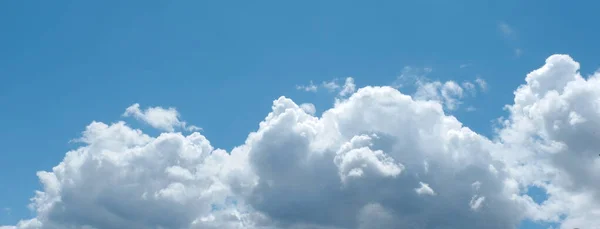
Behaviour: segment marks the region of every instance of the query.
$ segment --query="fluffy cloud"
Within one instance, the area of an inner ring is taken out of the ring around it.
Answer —
[[[189,131],[193,131],[200,130],[200,128],[192,125],[188,126],[185,122],[180,120],[179,117],[180,116],[176,109],[170,108],[165,109],[161,107],[150,107],[143,111],[140,109],[140,105],[136,103],[127,108],[123,116],[127,117],[132,116],[147,123],[153,127],[166,131],[173,132],[176,127],[185,129]]]
[[[438,93],[440,100],[416,99],[390,87],[365,87],[339,100],[319,117],[315,116],[307,104],[299,105],[284,96],[273,102],[272,110],[243,143],[229,152],[216,148],[200,133],[174,133],[164,125],[152,125],[147,118],[138,118],[157,128],[168,131],[157,136],[149,136],[121,121],[110,124],[92,122],[81,135],[83,146],[67,153],[62,162],[51,170],[37,173],[43,188],[35,194],[31,207],[37,212],[36,217],[1,229],[48,229],[71,228],[103,229],[122,228],[180,228],[331,229],[394,228],[515,228],[525,216],[535,220],[558,220],[565,214],[563,228],[598,226],[600,166],[596,149],[600,117],[600,75],[595,75],[585,79],[577,73],[579,65],[567,56],[556,55],[549,58],[543,67],[527,75],[526,83],[515,91],[515,103],[509,106],[510,114],[498,131],[498,140],[490,140],[472,131],[444,112],[444,93]],[[544,188],[551,196],[543,204],[537,204],[523,192],[532,184]],[[463,93],[458,84],[447,82],[436,87],[447,95]],[[148,116],[137,107],[127,112]]]
[[[39,172],[38,176],[44,187],[32,200],[37,214],[33,228],[167,228],[370,228],[379,224],[394,228],[414,227],[421,228],[436,228],[442,226],[466,228],[510,228],[520,221],[521,204],[514,199],[512,190],[505,187],[506,173],[488,170],[490,166],[502,168],[501,162],[494,161],[489,154],[497,145],[464,127],[453,117],[445,115],[441,105],[434,101],[416,101],[391,87],[365,87],[327,111],[319,118],[308,113],[290,99],[282,97],[274,101],[272,111],[244,143],[229,153],[215,148],[200,134],[164,133],[156,137],[149,136],[120,122],[109,124],[93,122],[86,128],[81,139],[86,145],[67,153],[63,161],[49,172]],[[475,212],[470,205],[474,197],[486,197]],[[473,182],[481,182],[481,189],[472,189]],[[24,222],[16,228],[27,228]]]
[[[511,117],[503,122],[504,128],[499,131],[499,137],[514,149],[503,156],[513,169],[514,176],[521,178],[523,185],[535,185],[545,188],[550,197],[532,213],[538,218],[553,218],[557,214],[567,214],[561,228],[588,228],[592,225],[600,225],[600,158],[597,153],[600,148],[600,74],[596,73],[586,78],[579,73],[580,65],[567,55],[552,55],[543,66],[527,75],[525,84],[521,85],[515,92],[514,104],[508,106]]]
[[[240,166],[234,163],[244,160],[235,157],[244,156],[235,153],[229,154],[222,150],[214,150],[209,141],[197,132],[184,137],[179,133],[164,133],[157,137],[151,137],[131,128],[120,122],[109,125],[103,123],[93,122],[84,130],[82,140],[87,145],[67,153],[63,161],[49,172],[39,172],[38,176],[44,188],[33,199],[32,205],[38,214],[36,220],[42,223],[44,228],[54,229],[75,227],[82,228],[187,228],[204,223],[203,218],[211,218],[213,205],[224,205],[227,209],[227,199],[230,195],[230,186],[225,183],[229,179],[224,175]]]

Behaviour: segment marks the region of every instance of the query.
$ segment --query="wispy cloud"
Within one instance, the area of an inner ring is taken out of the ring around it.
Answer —
[[[517,38],[517,32],[515,28],[505,22],[499,22],[498,25],[498,29],[502,34],[505,39],[509,40],[511,45],[515,45],[514,42],[516,42]],[[520,48],[514,47],[513,49],[514,55],[515,57],[519,57],[523,54],[523,50]]]
[[[523,52],[520,48],[516,48],[514,51],[516,57],[520,57],[523,53]]]
[[[339,93],[340,96],[347,96],[355,92],[356,88],[356,86],[352,77],[347,77],[341,91]]]
[[[319,86],[326,89],[330,92],[336,92],[340,96],[344,97],[350,95],[356,91],[356,86],[354,82],[354,78],[350,77],[346,77],[343,85],[338,83],[338,78],[333,79],[330,81],[324,81],[318,86],[311,81],[309,85],[301,86],[295,86],[299,90],[303,90],[309,92],[315,92],[318,90]]]
[[[410,66],[405,66],[402,71],[401,73],[392,84],[392,87],[397,88],[401,88],[407,86],[413,86],[416,82],[427,81],[427,75],[433,71],[433,69],[428,67],[422,69],[418,68],[414,68]]]
[[[465,81],[460,84],[452,80],[448,81],[431,80],[427,75],[434,70],[430,68],[416,68],[408,66],[403,68],[402,74],[393,82],[392,86],[396,88],[411,87],[415,87],[416,91],[412,96],[418,100],[432,100],[439,101],[447,111],[452,111],[458,109],[461,104],[463,104],[463,99],[476,96],[478,91],[485,91],[487,87],[486,81],[479,77],[472,81]]]
[[[340,88],[340,87],[339,83],[338,85],[335,78],[334,80],[328,81],[323,82],[322,85],[325,88],[331,92],[332,92]]]
[[[315,92],[319,89],[318,88],[311,80],[309,84],[310,85],[297,85],[296,88],[297,90],[301,90],[309,92]]]
[[[461,69],[470,67],[472,64],[468,63],[469,64],[462,64],[458,67],[460,68],[461,68]]]
[[[481,89],[482,91],[486,91],[487,89],[487,82],[483,79],[479,77],[477,77],[475,81],[475,83],[477,83]]]
[[[515,31],[513,27],[504,22],[500,22],[498,25],[498,29],[502,32],[504,36],[509,37],[513,37],[515,35]]]

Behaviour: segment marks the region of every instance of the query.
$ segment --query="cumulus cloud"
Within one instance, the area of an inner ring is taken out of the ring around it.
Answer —
[[[562,221],[562,228],[585,227],[599,224],[600,161],[596,152],[600,119],[600,73],[584,79],[578,72],[579,64],[566,55],[555,55],[547,59],[545,65],[527,75],[526,82],[516,90],[514,103],[507,107],[510,113],[497,131],[497,139],[491,140],[474,132],[444,112],[444,95],[457,95],[462,87],[455,83],[434,84],[440,99],[417,99],[390,87],[366,87],[359,89],[316,117],[307,104],[298,105],[289,98],[281,97],[273,101],[272,110],[246,140],[229,152],[216,148],[200,133],[182,134],[166,130],[158,136],[151,136],[120,121],[111,124],[91,122],[83,132],[81,139],[84,145],[67,153],[62,161],[51,170],[37,173],[43,188],[31,200],[36,217],[1,229],[48,229],[71,228],[101,229],[124,228],[237,228],[273,229],[454,228],[515,228],[523,218],[550,221]],[[539,204],[524,193],[532,184],[541,187],[549,194],[549,199]]]
[[[533,214],[540,218],[553,218],[557,214],[567,214],[561,228],[571,228],[575,227],[586,228],[592,225],[600,225],[600,185],[600,158],[598,154],[600,136],[598,133],[600,126],[600,74],[596,73],[586,78],[579,73],[580,64],[567,55],[553,55],[548,58],[542,67],[533,71],[526,76],[526,82],[515,91],[514,103],[507,107],[511,116],[503,122],[504,128],[499,131],[499,136],[505,143],[516,149],[503,155],[511,165],[514,176],[522,178],[522,185],[536,185],[544,187],[550,198],[535,210]]]
[[[503,185],[507,175],[500,171],[492,174],[487,168],[492,165],[502,167],[489,154],[497,145],[465,127],[453,117],[445,115],[441,105],[435,101],[418,101],[390,87],[364,87],[325,112],[321,117],[315,117],[287,98],[282,97],[274,101],[272,111],[243,144],[228,152],[214,148],[206,138],[198,133],[187,134],[165,132],[154,138],[121,122],[110,124],[93,122],[86,128],[81,139],[85,145],[67,153],[62,162],[51,170],[37,173],[44,188],[33,198],[32,205],[37,214],[36,218],[19,224],[16,228],[153,228],[366,228],[373,225],[386,225],[390,228],[416,227],[421,228],[436,228],[442,225],[459,228],[477,228],[489,222],[495,223],[487,228],[510,228],[521,220],[520,202],[514,201],[514,193]],[[475,213],[469,206],[473,193],[471,183],[481,181],[480,194],[496,204],[492,207],[482,205]],[[368,218],[382,220],[375,223]],[[420,198],[424,193],[429,198]]]
[[[140,110],[140,105],[136,103],[127,108],[123,116],[128,117],[132,116],[139,120],[143,121],[155,128],[166,131],[173,132],[177,128],[182,128],[189,131],[196,131],[202,129],[198,127],[191,125],[188,126],[186,122],[179,119],[180,113],[174,108],[151,107],[144,110]]]

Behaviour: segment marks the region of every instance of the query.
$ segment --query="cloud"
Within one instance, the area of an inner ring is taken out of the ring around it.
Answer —
[[[296,86],[296,89],[299,90],[303,90],[307,92],[317,92],[318,88],[311,80],[309,84],[310,85],[302,85]]]
[[[414,190],[420,195],[435,195],[435,193],[428,184],[421,182],[419,182],[421,186]]]
[[[344,97],[345,97],[351,94],[356,91],[356,86],[352,77],[347,77],[343,85],[340,85],[337,83],[338,79],[334,79],[330,81],[326,81],[322,82],[321,86],[330,92],[337,92],[339,96]],[[314,85],[312,80],[308,86],[297,86],[297,89],[302,90],[314,92],[316,92],[318,89],[317,85]]]
[[[355,92],[356,88],[356,86],[352,77],[347,77],[341,91],[339,93],[340,96],[347,96]]]
[[[520,48],[516,48],[514,51],[516,57],[520,57],[523,53],[523,52]]]
[[[177,110],[173,108],[169,108],[165,109],[161,107],[151,107],[144,110],[140,110],[140,105],[136,103],[127,108],[123,116],[128,117],[132,116],[139,120],[143,121],[155,128],[166,131],[173,132],[177,128],[182,128],[189,131],[196,131],[202,129],[192,125],[187,126],[186,122],[180,120],[179,117],[180,116]]]
[[[273,102],[272,110],[261,123],[259,129],[249,134],[247,140],[230,152],[215,148],[199,133],[188,134],[166,132],[154,137],[132,128],[122,121],[111,124],[92,122],[81,135],[84,146],[68,152],[62,162],[51,170],[37,173],[43,188],[35,194],[32,206],[38,216],[28,221],[23,221],[15,228],[40,228],[47,229],[70,228],[357,228],[369,228],[373,226],[435,228],[442,226],[457,228],[478,228],[494,221],[488,228],[509,228],[521,221],[520,203],[514,200],[515,192],[505,186],[506,175],[503,171],[492,172],[487,168],[493,165],[501,169],[501,163],[493,160],[490,155],[496,144],[464,127],[453,116],[446,116],[439,102],[415,100],[390,87],[364,87],[323,113],[322,117],[315,117],[289,99],[282,97]],[[474,195],[486,197],[494,206],[483,205],[475,212],[469,205]],[[472,191],[471,183],[482,182],[479,191]]]
[[[462,104],[461,98],[464,98],[464,89],[454,81],[449,81],[442,83],[439,81],[434,81],[432,82],[418,82],[417,90],[414,95],[415,99],[430,100],[434,100],[439,101],[443,104],[446,109],[451,110],[456,110],[460,104]],[[474,93],[474,87],[470,87],[474,84],[467,82],[462,84],[468,88],[466,89]]]
[[[567,55],[553,55],[547,59],[545,65],[527,75],[525,83],[516,89],[514,103],[507,106],[510,115],[503,120],[495,139],[489,139],[464,126],[457,118],[444,113],[445,95],[457,95],[462,87],[451,81],[426,84],[436,89],[439,100],[424,100],[406,95],[391,87],[362,87],[316,117],[307,104],[299,105],[289,98],[281,97],[273,101],[272,110],[246,140],[229,152],[215,147],[200,133],[183,134],[166,130],[158,136],[151,136],[120,121],[109,123],[91,122],[82,133],[83,146],[67,152],[63,160],[49,171],[37,172],[43,188],[32,198],[32,208],[37,216],[1,229],[39,229],[84,228],[90,229],[147,228],[353,229],[372,228],[516,228],[521,220],[562,221],[561,228],[599,226],[600,198],[600,159],[596,150],[600,147],[596,130],[600,130],[600,73],[584,78],[579,73],[579,64]],[[525,194],[528,186],[537,186],[548,193],[548,200],[538,204]]]
[[[407,66],[403,69],[401,74],[392,85],[394,88],[406,88],[409,86],[416,86],[416,91],[413,95],[414,98],[420,100],[433,100],[438,101],[443,104],[446,109],[450,111],[455,110],[463,103],[463,99],[470,96],[476,96],[478,90],[484,91],[486,86],[485,80],[478,78],[473,82],[469,81],[465,81],[460,85],[452,80],[444,82],[429,79],[427,75],[432,72],[431,68],[420,69]],[[475,86],[476,84],[480,86],[480,90]]]
[[[468,92],[472,95],[475,95],[477,91],[476,85],[471,82],[467,81],[466,81],[462,83],[462,87]]]
[[[431,68],[416,68],[408,66],[405,66],[402,70],[400,75],[397,78],[392,84],[392,87],[397,88],[402,88],[408,86],[412,86],[417,83],[419,82],[428,81],[428,79],[427,75],[433,71]]]
[[[326,81],[322,83],[322,86],[331,92],[338,90],[340,87],[336,82],[335,78],[334,80],[330,81]]]
[[[504,22],[500,22],[499,24],[498,22],[498,29],[507,40],[511,41],[512,45],[515,45],[514,42],[517,38],[517,33],[515,29],[510,25]],[[523,53],[523,49],[515,47],[514,49],[513,47],[513,52],[515,57],[520,57]]]
[[[500,22],[498,25],[498,28],[502,33],[505,37],[511,37],[515,35],[515,31],[511,26],[504,22]]]
[[[300,108],[305,112],[311,115],[314,115],[316,111],[316,110],[315,106],[311,103],[304,103],[300,105]]]
[[[458,66],[460,67],[458,68],[464,69],[462,68],[467,68],[473,65],[471,64],[462,64]]]
[[[571,228],[575,227],[586,228],[592,225],[600,225],[600,171],[600,157],[598,156],[600,123],[600,74],[596,73],[586,78],[579,74],[580,64],[567,55],[551,55],[546,61],[544,65],[528,74],[525,81],[515,92],[514,104],[507,106],[511,116],[503,122],[504,126],[499,132],[500,139],[515,149],[503,155],[512,168],[513,176],[522,178],[522,186],[535,185],[543,187],[548,193],[549,199],[530,213],[538,218],[559,220],[554,217],[559,214],[567,215],[561,228]]]
[[[484,79],[477,77],[475,81],[475,82],[480,88],[480,90],[485,91],[487,90],[488,86],[487,87],[487,83]]]

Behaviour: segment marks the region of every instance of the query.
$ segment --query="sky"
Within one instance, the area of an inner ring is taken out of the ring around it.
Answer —
[[[0,228],[253,228],[483,228],[600,228],[600,207],[600,162],[595,151],[600,118],[600,99],[597,52],[596,3],[555,1],[379,1],[372,3],[353,1],[107,1],[0,1],[0,139],[0,224]]]

